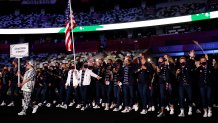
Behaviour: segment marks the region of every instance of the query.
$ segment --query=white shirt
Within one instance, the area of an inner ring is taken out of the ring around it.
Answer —
[[[71,79],[72,73],[73,71],[73,86],[77,86],[79,82],[77,81],[79,81],[79,77],[78,74],[79,74],[78,70],[70,70],[68,73],[67,80],[65,85],[68,86],[70,86]],[[75,73],[75,71],[76,71],[76,72]],[[76,73],[77,73],[77,74],[76,75]]]
[[[33,68],[30,69],[25,72],[23,80],[31,79],[29,80],[31,81],[29,81],[23,85],[21,89],[22,91],[31,92],[33,91],[35,83],[35,72]]]
[[[83,85],[83,86],[88,85],[90,85],[91,81],[91,77],[97,78],[99,76],[97,75],[96,74],[91,71],[93,70],[86,69],[84,74]],[[82,83],[81,79],[82,81],[82,71],[84,70],[80,70],[79,73],[79,83],[80,87]]]

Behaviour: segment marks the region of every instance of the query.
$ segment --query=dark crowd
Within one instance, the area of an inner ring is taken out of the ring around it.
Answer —
[[[164,117],[168,111],[170,115],[178,115],[178,117],[184,117],[187,115],[191,115],[194,113],[202,113],[202,117],[212,117],[212,112],[218,105],[218,97],[214,95],[218,92],[218,63],[213,59],[209,59],[208,55],[202,56],[198,59],[196,59],[195,51],[191,50],[188,55],[175,60],[167,54],[162,57],[159,57],[157,63],[152,62],[147,56],[146,53],[141,53],[137,56],[128,55],[116,60],[111,59],[97,58],[92,61],[76,62],[76,66],[73,61],[66,63],[56,62],[53,66],[48,63],[43,63],[43,67],[38,68],[32,61],[27,61],[25,65],[26,69],[26,73],[18,71],[18,65],[16,60],[12,61],[13,67],[9,69],[6,65],[0,73],[0,106],[16,106],[20,98],[17,98],[23,93],[22,105],[23,109],[18,115],[26,115],[26,111],[29,106],[33,108],[32,114],[36,113],[39,108],[48,107],[54,107],[66,109],[73,106],[82,111],[92,108],[97,109],[111,110],[115,112],[127,113],[131,111],[140,111],[140,114],[146,114],[149,112],[157,112],[157,117]],[[180,110],[180,114],[174,114],[174,110],[178,109]],[[21,83],[18,83],[18,75],[21,79]]]

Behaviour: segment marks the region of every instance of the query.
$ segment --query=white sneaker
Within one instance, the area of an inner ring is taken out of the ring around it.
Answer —
[[[58,108],[61,107],[61,104],[59,104],[55,106]]]
[[[208,117],[212,117],[212,112],[208,112]]]
[[[106,106],[104,110],[107,111],[109,110],[109,107]]]
[[[95,109],[99,109],[101,107],[97,105],[96,105],[92,108]]]
[[[81,111],[84,111],[85,109],[84,105],[81,109]]]
[[[136,111],[138,111],[139,108],[137,104],[136,104],[134,105],[133,105],[132,109]]]
[[[122,105],[120,105],[119,108],[120,111],[122,109]]]
[[[81,109],[81,111],[83,111],[87,109],[88,107],[87,106],[83,106]]]
[[[17,114],[20,116],[26,115],[26,112],[22,111],[21,112]]]
[[[117,105],[113,103],[112,103],[110,107],[110,109],[112,109]]]
[[[119,110],[119,108],[114,108],[113,110],[114,112],[118,112]]]
[[[106,104],[104,103],[102,103],[102,107],[105,107]]]
[[[129,111],[129,112],[133,109],[131,107],[127,107]]]
[[[75,104],[74,100],[73,102],[72,102],[67,106],[71,107]]]
[[[42,104],[43,103],[38,103],[38,107],[39,105],[41,108]]]
[[[212,110],[210,109],[208,109],[208,115],[206,116],[211,117],[212,117]]]
[[[179,117],[185,117],[185,114],[181,112],[178,116]]]
[[[6,103],[3,101],[0,106],[6,106]]]
[[[33,109],[32,114],[35,114],[36,113],[38,109],[38,105],[35,105]]]
[[[106,103],[105,109],[103,110],[109,110],[109,103]]]
[[[208,116],[207,111],[204,111],[204,115],[203,116],[204,118]]]
[[[166,109],[168,112],[170,110],[169,107],[170,106],[166,106],[165,110]]]
[[[79,104],[77,104],[76,109],[82,108],[81,107],[81,105]]]
[[[164,117],[166,115],[162,112],[161,112],[156,116],[159,117]]]
[[[174,113],[174,109],[172,107],[170,110],[170,115],[173,115]]]
[[[192,111],[189,111],[188,114],[190,117],[192,115]]]
[[[178,117],[185,117],[184,110],[185,109],[180,109],[180,115],[179,113]]]
[[[15,106],[14,103],[15,102],[10,102],[12,103],[8,104],[8,107]]]
[[[67,105],[68,104],[65,104],[61,106],[61,108],[66,109],[68,108]]]
[[[53,103],[54,104],[58,101],[54,100]]]
[[[120,112],[124,113],[128,113],[129,111],[130,110],[126,107],[123,111]]]
[[[152,112],[156,111],[155,110],[155,106],[152,106]]]
[[[148,112],[152,111],[152,107],[149,107]]]
[[[51,107],[51,103],[47,103],[46,106],[47,107]]]
[[[199,110],[198,108],[196,111],[197,114],[200,114],[201,112],[200,108]]]
[[[143,109],[140,113],[141,114],[147,114],[147,110]]]
[[[96,104],[95,101],[93,101],[92,104],[93,108]]]
[[[102,99],[100,99],[99,101],[100,105],[102,103]]]
[[[188,116],[192,115],[192,107],[189,107],[188,115],[190,115]]]

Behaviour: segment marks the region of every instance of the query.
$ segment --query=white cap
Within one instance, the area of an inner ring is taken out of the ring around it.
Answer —
[[[32,66],[34,66],[33,61],[29,60],[31,61],[28,61],[28,65],[29,64]]]

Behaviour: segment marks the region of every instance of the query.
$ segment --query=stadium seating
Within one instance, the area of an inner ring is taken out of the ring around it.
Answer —
[[[118,23],[125,22],[129,22],[142,20],[146,20],[160,18],[171,17],[185,15],[197,13],[205,12],[209,10],[215,10],[217,9],[216,5],[212,6],[208,5],[203,1],[204,2],[197,1],[199,2],[189,3],[183,3],[181,4],[162,7],[163,6],[155,7],[148,7],[143,9],[142,7],[136,7],[125,9],[119,8],[121,9],[114,9],[106,11],[96,11],[87,13],[85,12],[75,12],[75,18],[78,26],[92,25],[105,24]],[[46,13],[40,12],[34,12],[28,13],[28,12],[25,14],[21,12],[17,15],[10,13],[12,14],[6,15],[0,15],[0,28],[38,28],[59,27],[65,27],[66,17],[67,19],[66,14],[49,13],[45,12]]]

